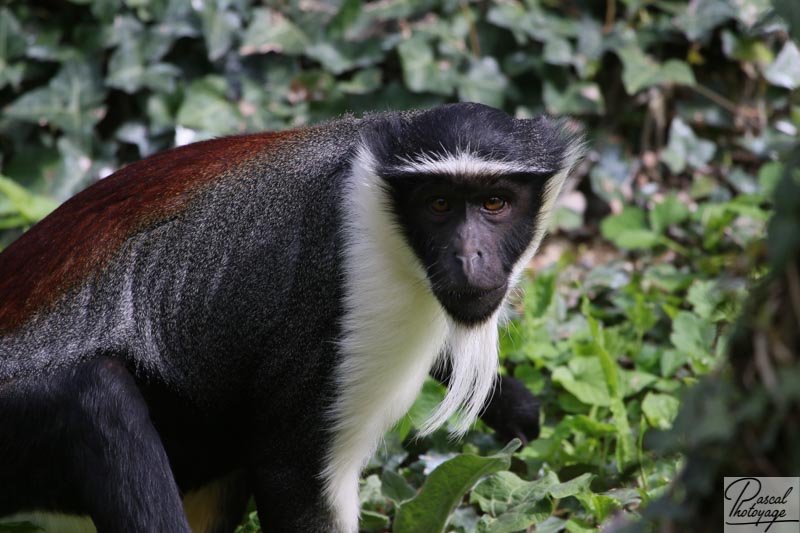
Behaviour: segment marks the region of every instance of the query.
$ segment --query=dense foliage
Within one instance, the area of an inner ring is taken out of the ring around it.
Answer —
[[[753,374],[748,340],[774,321],[798,314],[782,313],[780,288],[748,307],[761,322],[742,327],[738,364],[724,365],[735,321],[751,288],[767,271],[766,225],[772,211],[772,194],[783,175],[784,223],[774,223],[770,247],[778,270],[797,254],[797,175],[785,156],[798,147],[800,51],[788,32],[800,28],[800,8],[789,0],[622,0],[618,1],[316,0],[254,2],[247,0],[75,0],[68,2],[0,2],[0,226],[4,245],[73,193],[125,164],[177,144],[231,133],[298,126],[348,112],[415,107],[457,100],[481,101],[520,116],[547,113],[573,116],[587,128],[590,153],[565,191],[553,222],[553,236],[545,243],[502,341],[503,371],[515,375],[543,400],[543,436],[521,448],[499,442],[479,423],[464,441],[452,442],[444,431],[426,439],[414,439],[414,426],[443,392],[431,381],[408,417],[390,434],[365,473],[361,491],[364,530],[488,532],[580,530],[632,520],[642,513],[659,522],[686,520],[688,506],[668,487],[678,477],[686,490],[719,504],[722,496],[713,489],[725,467],[726,447],[747,432],[759,442],[762,430],[773,437],[729,464],[751,473],[746,458],[761,454],[776,465],[770,473],[798,475],[798,460],[772,461],[780,449],[800,449],[797,433],[770,434],[763,415],[770,412],[772,426],[797,413],[799,382],[796,339],[783,342],[795,359],[775,359],[780,379],[733,379]],[[797,283],[797,269],[770,279],[769,283]],[[766,300],[775,302],[771,314],[758,311]],[[258,530],[253,514],[242,529]]]

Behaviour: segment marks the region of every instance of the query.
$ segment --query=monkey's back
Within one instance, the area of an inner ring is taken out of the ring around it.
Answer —
[[[99,353],[113,351],[135,368],[171,382],[171,377],[196,371],[197,383],[209,381],[199,376],[213,368],[203,363],[214,357],[213,372],[223,372],[217,363],[223,359],[236,373],[249,371],[239,363],[254,360],[251,350],[271,351],[276,343],[296,343],[303,315],[309,319],[302,327],[332,327],[330,320],[313,320],[335,314],[339,295],[323,293],[328,277],[338,276],[336,180],[342,179],[342,164],[357,137],[358,120],[344,119],[313,128],[224,138],[173,149],[130,165],[73,197],[0,254],[0,381],[30,374],[42,369],[64,367]],[[299,277],[306,278],[301,287],[293,282]],[[302,231],[307,226],[318,228],[312,233]],[[320,286],[320,292],[308,291],[308,287]]]

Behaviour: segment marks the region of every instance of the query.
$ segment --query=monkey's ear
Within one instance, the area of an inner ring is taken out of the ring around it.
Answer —
[[[538,437],[540,430],[539,420],[540,402],[525,386],[522,382],[512,377],[504,375],[499,378],[497,386],[489,403],[480,418],[495,431],[499,440],[503,442],[507,442],[514,438],[520,439],[524,445]]]

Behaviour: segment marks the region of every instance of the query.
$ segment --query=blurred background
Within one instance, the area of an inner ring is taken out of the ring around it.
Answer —
[[[721,530],[722,475],[800,475],[800,285],[797,260],[800,247],[800,93],[800,4],[795,0],[495,0],[310,0],[288,1],[214,0],[0,0],[0,247],[4,246],[70,196],[126,164],[174,146],[228,134],[299,127],[350,113],[425,107],[453,101],[479,101],[523,118],[543,113],[570,117],[585,128],[590,151],[567,186],[502,344],[503,372],[516,377],[543,401],[542,436],[513,453],[480,423],[463,442],[449,441],[446,432],[414,440],[414,425],[443,393],[432,381],[408,416],[388,437],[362,478],[363,531],[547,531],[661,527]],[[251,514],[241,529],[258,531],[257,519]]]

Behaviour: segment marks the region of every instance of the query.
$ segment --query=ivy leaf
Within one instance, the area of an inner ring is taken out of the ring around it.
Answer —
[[[727,0],[698,0],[688,4],[685,12],[675,19],[678,27],[683,29],[685,35],[691,41],[705,40],[713,30],[724,22],[728,20],[736,17],[737,13]]]
[[[617,52],[623,64],[623,72],[622,76],[626,91],[629,95],[633,95],[642,89],[653,86],[674,84],[691,86],[696,83],[692,70],[685,62],[675,59],[671,59],[662,64],[658,63],[636,46],[628,45],[618,49]]]
[[[176,121],[182,126],[214,134],[228,134],[238,131],[241,119],[238,109],[225,93],[227,85],[224,79],[216,76],[208,76],[192,83],[188,89],[184,100],[177,114]]]
[[[399,45],[398,50],[405,82],[410,90],[416,92],[431,92],[436,94],[451,95],[457,83],[457,74],[453,66],[448,62],[436,62],[432,49],[425,36],[417,34]]]
[[[254,9],[253,19],[245,32],[240,50],[242,55],[261,54],[272,52],[293,55],[303,54],[309,44],[309,40],[305,33],[279,12],[265,8]]]
[[[91,136],[94,125],[101,120],[105,113],[105,100],[106,94],[98,64],[82,61],[68,61],[63,64],[58,72],[50,81],[46,87],[35,89],[24,94],[5,109],[6,116],[34,123],[49,123],[70,133],[83,137]]]
[[[461,77],[458,86],[459,98],[463,101],[477,102],[496,107],[502,107],[504,100],[504,94],[508,84],[508,80],[501,70],[496,60],[492,57],[486,57],[479,60],[471,61],[467,74]]]
[[[601,114],[605,112],[605,103],[598,84],[591,82],[578,82],[569,84],[564,90],[559,89],[551,80],[545,80],[543,98],[548,112],[555,115],[574,114]]]
[[[774,62],[765,70],[764,75],[767,80],[774,85],[786,88],[792,90],[800,86],[800,51],[797,46],[793,41],[789,40],[784,45]]]
[[[673,173],[680,173],[689,168],[702,168],[711,160],[716,152],[716,145],[710,141],[698,138],[690,127],[681,119],[681,118],[677,117],[671,122],[668,145],[661,154],[661,161],[665,163]]]

